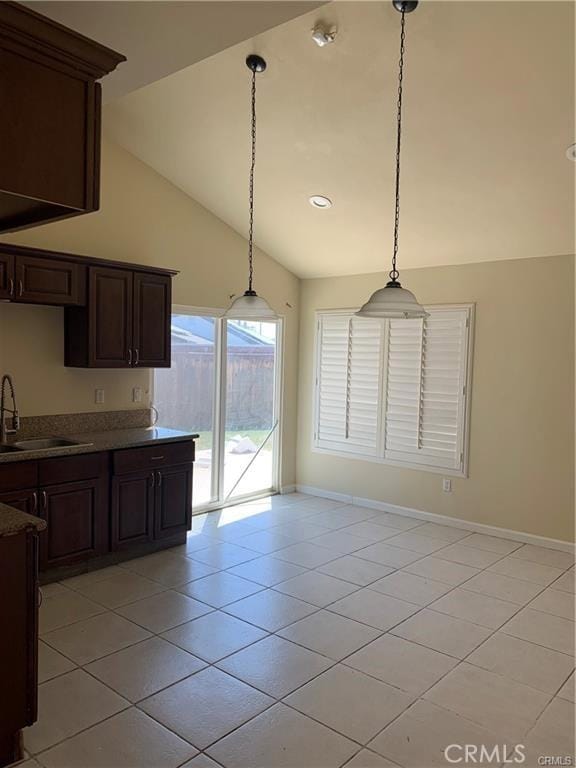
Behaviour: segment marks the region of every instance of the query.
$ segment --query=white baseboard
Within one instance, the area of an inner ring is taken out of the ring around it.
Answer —
[[[279,492],[282,495],[296,492],[297,488],[295,484],[292,484],[288,485],[284,485],[280,487]]]
[[[298,492],[365,507],[444,525],[450,525],[474,532],[481,533],[498,537],[572,553],[576,551],[575,544],[568,542],[486,524],[473,522],[459,518],[424,511],[366,498],[332,492],[319,488],[298,484],[296,488]]]

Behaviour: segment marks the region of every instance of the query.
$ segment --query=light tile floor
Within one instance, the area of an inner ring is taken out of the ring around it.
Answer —
[[[24,734],[28,768],[341,768],[448,766],[443,750],[450,744],[498,745],[504,763],[504,745],[525,744],[527,766],[538,765],[538,756],[574,757],[574,557],[566,553],[300,494],[269,498],[196,517],[186,545],[45,587],[41,615],[39,721]]]

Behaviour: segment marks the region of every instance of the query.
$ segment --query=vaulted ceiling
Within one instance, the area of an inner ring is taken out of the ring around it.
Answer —
[[[268,70],[258,78],[258,155],[256,173],[256,244],[301,277],[351,274],[388,269],[392,238],[396,84],[400,17],[388,2],[332,2],[278,25],[107,104],[104,124],[108,135],[246,236],[249,150],[249,73],[243,62],[248,53],[257,52],[268,60]],[[574,4],[570,2],[423,2],[407,19],[400,269],[574,253],[574,164],[566,158],[566,148],[576,140],[574,124]],[[335,43],[320,49],[311,40],[311,30],[320,19],[339,28]],[[325,194],[334,201],[331,210],[314,210],[307,200],[311,194]]]

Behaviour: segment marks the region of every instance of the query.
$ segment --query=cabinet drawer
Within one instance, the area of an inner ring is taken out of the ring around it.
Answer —
[[[40,486],[49,485],[54,485],[67,482],[74,482],[98,477],[106,472],[107,453],[94,453],[40,460],[39,465],[38,481]]]
[[[38,461],[22,461],[24,462],[10,463],[0,465],[0,492],[5,492],[31,488],[35,488],[38,483]]]
[[[190,463],[194,461],[194,442],[190,440],[184,442],[160,444],[156,446],[143,448],[119,450],[113,453],[113,465],[115,474],[121,474],[136,471],[152,469],[158,469],[164,466]]]

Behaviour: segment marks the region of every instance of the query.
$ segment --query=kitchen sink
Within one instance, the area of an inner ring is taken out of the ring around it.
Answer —
[[[4,447],[21,451],[31,451],[48,450],[57,448],[87,446],[92,443],[85,443],[65,438],[55,437],[49,437],[51,438],[29,439],[14,442],[11,446],[4,446]]]
[[[8,445],[0,444],[0,454],[3,453],[7,453],[12,452],[20,450],[11,445]]]

